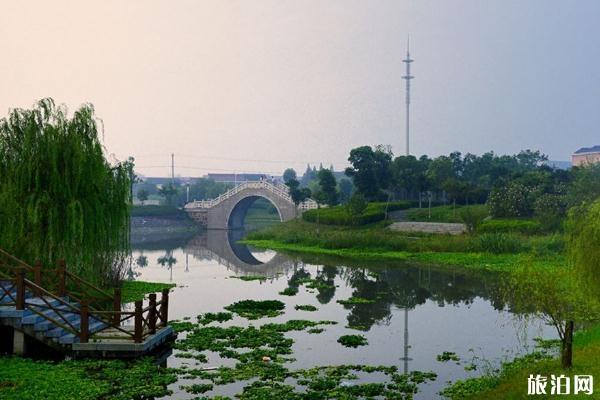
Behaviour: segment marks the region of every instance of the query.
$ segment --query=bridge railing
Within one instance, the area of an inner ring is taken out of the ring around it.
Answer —
[[[206,209],[211,208],[228,199],[240,192],[246,189],[264,189],[280,197],[289,202],[293,202],[288,190],[287,186],[280,184],[273,184],[267,181],[248,181],[242,183],[213,199],[209,200],[194,201],[189,203],[184,207],[187,209]],[[317,208],[317,204],[313,199],[309,199],[298,206],[299,210],[305,210]]]

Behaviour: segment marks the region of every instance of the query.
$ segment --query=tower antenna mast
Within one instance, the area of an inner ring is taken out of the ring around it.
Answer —
[[[403,61],[406,65],[406,74],[402,77],[406,82],[406,95],[405,99],[406,111],[406,156],[410,155],[410,81],[415,78],[411,74],[410,70],[411,64],[414,60],[410,56],[410,52],[409,48],[410,44],[410,36],[407,41],[407,50],[406,57]]]

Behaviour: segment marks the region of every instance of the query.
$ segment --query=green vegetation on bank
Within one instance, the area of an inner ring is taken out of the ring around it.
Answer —
[[[392,251],[365,249],[327,249],[322,247],[297,244],[289,244],[268,240],[245,240],[244,243],[261,248],[267,248],[284,252],[303,254],[324,255],[364,261],[398,261],[422,265],[442,265],[459,267],[467,269],[503,272],[509,272],[515,267],[532,258],[525,254],[505,254],[471,253],[435,252],[421,252],[417,253],[398,251]],[[541,257],[532,261],[537,267],[550,269],[562,264],[564,257],[558,256],[549,258]]]
[[[413,208],[406,212],[406,219],[410,221],[444,222],[445,223],[463,223],[462,212],[467,209],[474,211],[483,212],[486,216],[490,214],[486,205],[472,205],[468,206],[456,205],[457,206],[450,205],[445,206],[435,206],[430,209],[426,207],[422,208]]]
[[[174,283],[160,283],[140,281],[123,281],[121,288],[121,298],[123,303],[128,303],[143,299],[146,294],[161,292],[164,289],[170,289],[176,286]]]
[[[503,364],[501,368],[495,371],[491,371],[480,377],[457,381],[442,392],[444,396],[453,400],[464,399],[482,400],[494,398],[511,399],[520,399],[526,397],[527,391],[527,380],[530,374],[538,374],[548,377],[563,373],[573,379],[573,375],[585,375],[600,376],[600,365],[598,361],[600,352],[600,324],[577,333],[574,339],[574,357],[576,361],[573,367],[569,369],[561,368],[560,359],[555,358],[543,351],[538,351]],[[541,395],[534,397],[543,398],[550,398],[548,391],[548,396]],[[598,391],[596,386],[594,392]]]
[[[316,224],[296,220],[277,225],[261,231],[249,233],[243,242],[259,247],[300,252],[318,253],[366,259],[414,259],[418,261],[422,259],[439,259],[474,260],[480,263],[485,256],[494,261],[493,255],[504,255],[515,260],[515,254],[532,255],[538,258],[558,257],[564,249],[564,239],[559,235],[532,236],[507,233],[489,233],[478,235],[442,235],[407,233],[390,231],[383,224],[364,227],[351,227],[320,226],[318,233]]]
[[[317,222],[317,220],[321,223],[329,225],[343,225],[347,226],[356,225],[365,225],[385,220],[386,212],[389,212],[411,208],[411,202],[401,201],[388,203],[382,202],[376,202],[368,203],[365,210],[359,215],[354,218],[347,206],[335,206],[324,208],[317,210],[315,209],[307,211],[302,214],[302,220],[309,222]]]

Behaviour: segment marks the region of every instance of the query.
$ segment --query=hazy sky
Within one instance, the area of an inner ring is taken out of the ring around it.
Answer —
[[[85,102],[92,102],[104,124],[106,149],[121,160],[133,154],[141,174],[161,176],[170,174],[170,152],[175,153],[177,175],[200,175],[210,171],[262,171],[280,173],[289,164],[302,172],[307,162],[344,167],[350,148],[365,144],[391,144],[396,155],[404,153],[404,104],[403,59],[409,32],[413,62],[412,153],[436,155],[453,151],[513,153],[525,148],[539,149],[555,160],[566,160],[577,147],[600,144],[600,1],[501,0],[493,1],[266,0],[166,1],[0,1],[0,116],[5,116],[10,108],[31,106],[37,99],[49,96],[73,110]]]

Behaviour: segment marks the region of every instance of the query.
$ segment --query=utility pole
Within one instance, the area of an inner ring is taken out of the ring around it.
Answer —
[[[409,47],[409,39],[407,42],[407,50],[406,57],[403,61],[406,65],[406,74],[402,77],[406,82],[406,95],[405,99],[406,111],[406,155],[410,155],[409,131],[410,125],[410,81],[415,78],[411,74],[410,69],[410,65],[414,60],[410,58]]]
[[[174,184],[174,153],[172,153],[171,156],[171,173],[172,171],[171,178],[172,179],[171,183]]]

